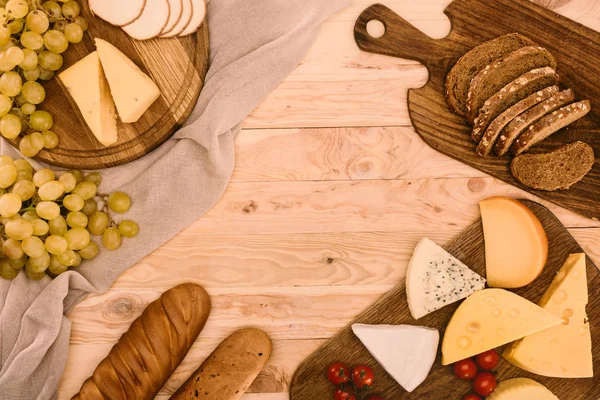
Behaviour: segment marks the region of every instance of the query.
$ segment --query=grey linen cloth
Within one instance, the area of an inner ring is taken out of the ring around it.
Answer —
[[[53,280],[48,277],[36,282],[27,279],[23,271],[14,281],[0,281],[0,399],[17,400],[48,399],[57,397],[57,389],[67,358],[70,330],[70,322],[65,315],[88,294],[106,291],[121,273],[202,216],[222,195],[230,178],[234,163],[234,138],[240,130],[243,119],[297,66],[312,44],[320,24],[331,15],[348,4],[349,0],[212,0],[208,5],[211,63],[199,101],[186,126],[158,149],[135,162],[103,171],[102,193],[118,189],[127,192],[133,200],[133,207],[124,217],[138,221],[140,228],[140,236],[125,241],[119,250],[112,252],[104,250],[96,260],[84,263],[77,271],[68,272]],[[16,157],[20,155],[9,145],[2,140],[0,152]]]

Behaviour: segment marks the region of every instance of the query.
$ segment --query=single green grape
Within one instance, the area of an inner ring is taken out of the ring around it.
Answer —
[[[139,229],[138,224],[133,221],[129,220],[125,220],[121,222],[120,222],[118,226],[118,229],[122,236],[126,237],[127,238],[132,238],[138,235],[139,231]]]
[[[46,70],[51,71],[56,71],[62,67],[64,61],[62,56],[53,52],[45,50],[38,54],[38,62],[40,67]]]
[[[19,150],[24,156],[29,157],[34,157],[38,154],[40,150],[33,146],[32,142],[31,137],[30,135],[27,135],[20,140],[19,145]],[[0,128],[1,126],[1,119],[0,121]]]
[[[69,43],[64,33],[56,30],[50,30],[45,32],[43,36],[44,41],[44,45],[50,52],[58,54],[62,53],[68,49]]]
[[[5,54],[9,62],[15,65],[19,65],[20,64],[24,61],[25,57],[25,55],[22,49],[18,47],[12,47],[7,50],[6,50]]]
[[[23,30],[24,26],[25,25],[23,20],[21,19],[16,19],[9,22],[7,26],[11,32],[11,34],[15,35],[19,33]]]
[[[78,170],[71,170],[67,172],[71,173],[76,179],[76,183],[78,184],[84,181],[84,175],[82,171]]]
[[[51,181],[55,180],[55,172],[48,168],[43,168],[37,171],[36,171],[34,175],[33,176],[33,180],[32,180],[36,187],[40,187],[44,184]]]
[[[24,253],[30,257],[38,257],[42,256],[45,251],[45,246],[42,240],[36,236],[32,236],[20,242]]]
[[[32,280],[36,281],[41,280],[46,276],[46,272],[44,271],[40,272],[32,270],[29,263],[27,263],[25,270],[27,277],[31,280]]]
[[[65,193],[70,193],[75,187],[77,183],[76,178],[71,172],[67,172],[63,174],[59,177],[59,181],[61,181],[65,187]]]
[[[12,239],[16,240],[21,241],[30,237],[33,235],[33,226],[29,221],[21,219],[10,221],[5,225],[4,229],[7,236]]]
[[[38,152],[44,148],[45,141],[43,135],[39,132],[34,132],[29,135],[31,143],[31,146]]]
[[[54,220],[60,216],[60,207],[57,203],[47,201],[43,201],[36,205],[36,211],[39,216],[44,219],[48,221]]]
[[[22,204],[21,198],[17,194],[13,193],[6,193],[0,196],[0,216],[7,218],[11,217],[18,213],[21,208]]]
[[[74,265],[77,259],[77,257],[74,251],[70,249],[68,249],[68,250],[61,254],[57,255],[57,259],[60,263],[69,267]]]
[[[109,224],[109,215],[103,212],[99,211],[93,214],[89,219],[87,228],[92,235],[101,235],[107,228]]]
[[[30,115],[29,122],[30,127],[36,131],[42,132],[50,130],[54,123],[52,115],[46,111],[42,110],[37,110]]]
[[[92,198],[96,195],[97,191],[97,186],[93,183],[95,182],[88,181],[84,181],[80,183],[73,189],[73,194],[77,194],[85,200],[91,199]]]
[[[2,23],[1,25],[0,23],[0,46],[2,46],[10,42],[11,40],[11,36],[12,34],[10,29],[8,28]]]
[[[22,34],[20,39],[21,43],[25,48],[36,51],[41,49],[43,47],[44,43],[43,37],[39,33],[32,31],[27,31]]]
[[[95,242],[91,241],[90,241],[88,245],[80,250],[79,251],[80,256],[84,259],[87,260],[91,260],[95,258],[96,258],[99,253],[99,248]]]
[[[8,260],[6,259],[2,259],[4,260],[0,260],[0,278],[7,280],[11,280],[15,279],[18,275],[20,271],[17,269],[12,268]]]
[[[42,133],[44,140],[44,147],[48,149],[53,149],[57,147],[59,143],[59,139],[57,134],[52,131],[44,131]]]
[[[84,180],[93,182],[97,187],[99,187],[102,181],[102,176],[100,173],[96,172],[93,172],[86,174]]]
[[[59,275],[67,271],[68,270],[68,266],[61,264],[56,255],[51,255],[50,258],[50,264],[48,268],[49,272],[55,275]]]
[[[52,29],[55,30],[59,31],[63,33],[65,32],[65,29],[66,27],[69,23],[69,21],[62,19],[54,23]]]
[[[8,139],[13,139],[17,137],[21,132],[21,121],[16,115],[12,114],[6,114],[0,118],[0,134],[4,137]]]
[[[27,171],[18,171],[16,181],[18,182],[22,180],[32,180],[33,176],[31,172]]]
[[[7,95],[12,97],[16,96],[21,92],[22,86],[22,78],[18,73],[13,71],[8,71],[10,72],[6,72],[0,76],[0,92]]]
[[[85,247],[89,244],[90,238],[90,233],[86,229],[82,228],[74,228],[67,231],[64,236],[68,243],[69,249],[74,250],[79,250]]]
[[[55,235],[64,236],[68,229],[66,221],[64,217],[63,216],[59,216],[56,218],[48,221],[49,231],[50,235]]]
[[[37,218],[35,219],[29,220],[33,227],[33,235],[36,236],[43,236],[49,233],[49,226],[47,222],[41,219]]]
[[[39,198],[43,201],[54,201],[60,198],[64,193],[64,186],[62,182],[55,180],[46,183],[41,186],[38,190],[38,194]]]
[[[75,194],[70,194],[66,196],[65,196],[63,200],[63,205],[67,210],[72,211],[81,211],[84,205],[84,201],[79,195]],[[86,219],[87,221],[87,217],[86,215]]]
[[[51,22],[55,22],[61,18],[62,12],[61,6],[56,2],[54,1],[46,1],[46,2],[42,4],[42,6],[46,11],[48,15],[50,23]]]
[[[102,237],[102,242],[104,247],[108,250],[115,250],[120,247],[122,242],[122,238],[121,234],[117,228],[113,227],[109,227],[103,232]]]
[[[54,71],[45,69],[40,66],[41,67],[38,67],[40,71],[39,79],[45,81],[47,81],[53,78],[54,76]],[[38,57],[39,59],[39,54]]]
[[[74,23],[75,23],[81,27],[84,32],[88,30],[89,26],[89,24],[87,20],[84,17],[80,16],[79,16],[74,19]]]
[[[17,213],[17,214],[14,215],[10,217],[4,217],[0,218],[0,224],[4,225],[11,221],[21,219],[21,215]]]
[[[113,211],[119,213],[123,213],[127,212],[130,208],[131,204],[131,199],[126,193],[118,191],[119,192],[114,192],[109,195],[108,200],[108,207]]]
[[[22,92],[24,97],[27,102],[35,105],[39,104],[43,102],[46,96],[46,92],[43,86],[36,82],[26,82],[22,87]]]
[[[26,160],[22,159],[19,159],[14,161],[17,171],[27,171],[33,173],[33,168],[30,163]]]
[[[0,94],[0,117],[5,115],[9,113],[12,109],[13,104],[12,99],[8,96],[4,94]]]
[[[13,239],[6,239],[2,244],[2,251],[7,258],[12,259],[20,259],[24,254],[20,241],[17,241]]]
[[[62,5],[62,13],[65,18],[73,19],[80,15],[80,8],[79,4],[75,1],[71,0],[66,2]]]
[[[16,169],[16,164],[14,159],[8,155],[1,155],[0,158],[0,166],[9,165],[15,166]]]
[[[68,250],[68,245],[67,241],[64,237],[56,235],[51,235],[46,238],[45,243],[45,248],[50,254],[57,255],[61,254]]]
[[[5,165],[0,168],[0,189],[5,189],[9,187],[16,181],[18,171],[14,165]]]
[[[25,103],[21,108],[21,112],[25,115],[31,115],[36,110],[36,106],[32,104],[28,103]]]
[[[17,269],[17,270],[22,268],[25,266],[28,259],[29,258],[25,255],[18,259],[8,259],[9,264],[13,269]]]
[[[33,50],[26,48],[22,50],[23,56],[23,60],[20,64],[19,62],[19,67],[24,71],[22,72],[34,70],[38,65],[38,57],[37,53]]]
[[[26,25],[29,30],[37,33],[41,34],[47,31],[50,23],[47,15],[45,12],[38,10],[34,10],[27,15],[26,20]]]
[[[50,256],[47,251],[43,251],[40,256],[36,257],[30,257],[26,264],[26,268],[28,267],[34,272],[45,272],[48,268],[50,264]]]
[[[27,81],[35,81],[40,78],[41,73],[41,69],[38,67],[33,68],[35,69],[29,70],[25,70],[22,72],[23,76],[26,80]],[[37,58],[37,53],[36,56]]]
[[[28,180],[20,180],[15,183],[12,188],[11,192],[16,194],[20,197],[22,201],[26,201],[30,199],[35,195],[36,188],[32,181]],[[16,175],[15,178],[16,180]]]
[[[28,14],[29,10],[29,6],[26,0],[8,0],[5,7],[9,17],[17,19],[20,18],[24,18]]]
[[[2,72],[6,72],[11,71],[17,66],[9,61],[5,51],[0,50],[0,71]]]
[[[75,252],[76,258],[74,263],[73,263],[72,267],[76,267],[80,266],[83,260],[79,252]]]
[[[75,23],[70,23],[65,27],[64,34],[69,43],[79,43],[82,41],[84,32],[82,28],[77,24]]]
[[[39,217],[36,212],[35,210],[29,210],[25,212],[24,212],[21,217],[23,219],[31,221],[31,220],[38,219]]]
[[[66,219],[68,226],[72,228],[84,228],[87,226],[88,222],[88,218],[83,212],[79,211],[68,212]]]
[[[81,211],[89,217],[90,217],[98,210],[98,206],[96,201],[92,198],[92,199],[85,200],[83,209]]]

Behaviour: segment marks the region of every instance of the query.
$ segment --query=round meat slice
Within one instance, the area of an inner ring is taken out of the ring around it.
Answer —
[[[189,23],[185,29],[177,36],[186,36],[191,34],[197,31],[202,24],[205,18],[206,14],[206,5],[204,0],[192,0],[193,10],[193,14],[191,19]]]
[[[130,24],[139,18],[142,14],[147,0],[89,0],[89,6],[93,14],[111,24],[117,26],[124,26]]]
[[[170,8],[170,14],[167,23],[161,32],[163,34],[171,32],[181,19],[183,11],[183,4],[185,0],[168,0]]]
[[[125,32],[132,37],[139,40],[147,40],[159,36],[166,24],[169,18],[170,12],[169,2],[166,0],[146,0],[146,5],[144,11],[140,17],[131,24],[121,27]]]
[[[193,14],[193,7],[192,0],[183,0],[183,4],[182,13],[181,17],[178,23],[169,31],[162,34],[161,37],[171,37],[179,35],[187,26],[190,22],[192,18]]]

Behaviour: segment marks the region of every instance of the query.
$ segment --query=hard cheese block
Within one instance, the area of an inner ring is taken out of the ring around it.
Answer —
[[[492,287],[505,288],[517,288],[525,286],[534,281],[541,273],[546,263],[548,251],[548,242],[546,234],[539,220],[526,206],[514,199],[503,197],[493,197],[480,202],[485,242],[486,274],[488,285]]]
[[[410,311],[414,318],[418,319],[434,311],[467,297],[475,291],[484,289],[485,279],[480,276],[428,238],[423,238],[416,247],[408,267],[406,282],[407,299]]]
[[[382,367],[407,391],[411,392],[425,380],[431,369],[436,357],[439,340],[439,332],[435,329],[424,327],[408,325],[375,325],[353,324],[352,330]]]
[[[444,366],[497,347],[537,332],[553,327],[562,323],[562,319],[545,310],[533,303],[511,292],[501,289],[486,289],[474,293],[463,302],[455,312],[447,326],[442,345],[442,362]]]
[[[101,39],[95,38],[96,45],[105,74],[109,84],[111,93],[117,108],[121,120],[125,123],[134,123],[141,117],[160,96],[160,91],[158,87],[139,67],[117,48],[111,44]]]
[[[506,348],[503,355],[509,362],[523,369],[543,376],[569,378],[593,377],[592,344],[589,325],[585,309],[588,299],[586,268],[585,254],[572,254],[568,259],[547,290],[539,303],[541,307],[562,319],[563,323],[554,327],[528,336],[512,344]]]
[[[114,105],[107,82],[102,69],[99,57],[98,52],[93,52],[66,70],[59,74],[59,78],[66,88],[77,105],[82,115],[90,129],[99,142],[106,146],[114,144],[117,140],[117,126],[116,121],[117,117]]]
[[[500,382],[494,391],[486,400],[560,400],[551,391],[541,384],[533,380],[526,378],[516,378],[500,381]]]

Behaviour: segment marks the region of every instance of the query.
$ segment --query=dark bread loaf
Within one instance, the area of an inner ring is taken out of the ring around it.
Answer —
[[[558,86],[550,86],[535,93],[520,101],[502,113],[492,121],[486,130],[477,148],[477,153],[482,156],[488,156],[502,129],[515,118],[532,107],[542,102],[554,94],[558,93],[559,89]]]
[[[548,153],[530,154],[525,154],[515,157],[511,164],[511,171],[516,180],[524,185],[534,189],[547,191],[564,190],[583,179],[586,174],[592,169],[595,161],[594,151],[588,144],[578,141],[560,147]]]
[[[591,107],[589,100],[573,103],[547,115],[528,127],[517,139],[511,149],[516,156],[528,150],[533,146],[539,143],[556,132],[584,116],[590,111]]]
[[[466,115],[466,105],[467,95],[471,81],[475,76],[481,70],[498,59],[520,48],[534,45],[533,41],[528,38],[517,33],[511,33],[483,43],[472,49],[461,57],[450,71],[447,76],[445,84],[445,92],[448,103],[453,111],[460,115]]]
[[[538,68],[524,74],[513,81],[485,101],[476,118],[472,136],[475,141],[481,139],[491,122],[503,112],[525,98],[549,86],[558,84],[559,77],[550,67]]]
[[[526,111],[510,122],[507,126],[502,129],[499,136],[494,145],[494,151],[498,156],[502,156],[507,153],[514,142],[525,129],[532,124],[547,114],[552,112],[567,104],[572,103],[575,99],[572,89],[568,89],[559,93],[555,94],[548,99]]]
[[[536,46],[529,46],[517,50],[509,54],[497,61],[487,66],[474,77],[470,85],[467,97],[467,112],[466,117],[469,122],[473,123],[485,101],[504,87],[527,72],[538,68],[549,67],[554,70],[556,67],[556,61],[552,54],[542,47]]]
[[[124,333],[105,359],[100,362],[92,376],[84,382],[78,394],[73,399],[84,400],[91,399],[124,400],[138,400],[153,399],[183,359],[206,323],[210,310],[210,298],[201,286],[194,284],[182,284],[163,293],[160,298],[149,304],[140,317],[133,322],[128,331]]]

